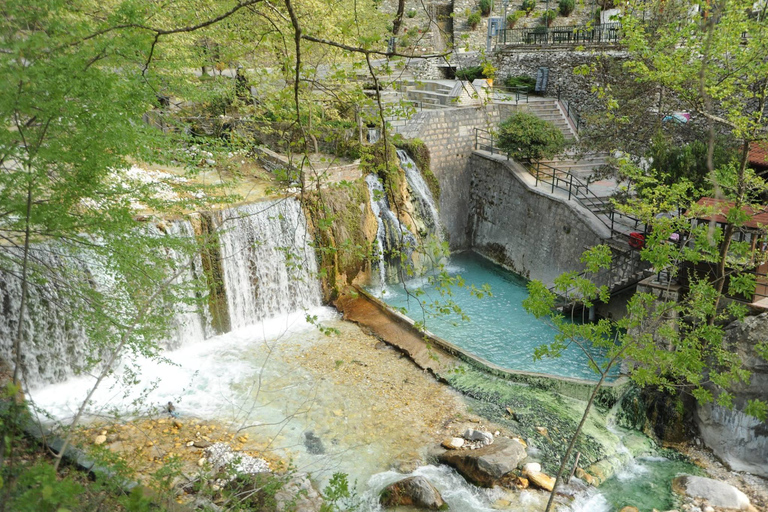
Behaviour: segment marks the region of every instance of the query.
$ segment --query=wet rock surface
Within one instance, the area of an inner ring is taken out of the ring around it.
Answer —
[[[496,484],[506,475],[516,470],[518,465],[526,456],[525,450],[519,442],[507,438],[499,437],[494,443],[474,450],[456,450],[448,451],[438,456],[439,461],[454,468],[471,483],[484,487],[491,487]]]
[[[710,506],[736,510],[750,510],[750,500],[745,494],[730,484],[709,478],[686,475],[675,478],[673,481],[673,490],[678,493],[694,498],[700,498],[707,501]]]
[[[446,509],[447,505],[444,501],[438,490],[425,478],[421,476],[414,476],[396,482],[386,487],[380,494],[380,503],[385,507],[389,507],[410,506],[421,509],[439,510]]]

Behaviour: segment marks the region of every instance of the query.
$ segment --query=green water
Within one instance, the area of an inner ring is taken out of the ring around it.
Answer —
[[[676,505],[670,482],[677,476],[684,474],[699,474],[700,470],[690,463],[682,461],[671,460],[661,457],[641,457],[635,459],[625,468],[602,484],[599,488],[599,492],[610,505],[612,510],[619,510],[626,506],[635,506],[642,512],[650,512],[654,509],[661,510],[673,509]]]
[[[539,345],[551,343],[556,333],[552,326],[527,314],[521,304],[527,296],[526,281],[520,277],[470,251],[452,256],[448,269],[452,276],[460,275],[468,286],[473,285],[480,287],[484,284],[490,285],[493,296],[479,299],[471,295],[467,289],[453,287],[453,299],[470,320],[465,322],[456,312],[432,317],[426,316],[420,304],[405,293],[402,287],[388,287],[381,298],[390,305],[406,309],[408,315],[415,320],[425,322],[429,331],[482,358],[507,369],[527,371],[592,380],[598,380],[599,376],[589,368],[587,356],[576,346],[569,347],[560,358],[534,361],[534,350]],[[419,299],[426,303],[445,300],[434,286],[429,285],[426,279],[418,279],[407,284],[412,289],[421,287],[425,295]],[[590,348],[591,355],[599,361],[604,361],[604,352],[595,348]],[[618,372],[618,367],[613,373],[614,378]]]

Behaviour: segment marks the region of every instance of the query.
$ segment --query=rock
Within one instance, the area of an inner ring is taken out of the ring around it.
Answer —
[[[708,505],[703,508],[702,512],[715,512],[715,509],[711,506]]]
[[[545,427],[535,427],[536,431],[540,434],[545,437],[548,437],[548,429]]]
[[[215,471],[228,471],[227,478],[232,479],[236,475],[248,475],[266,472],[269,472],[269,467],[267,463],[264,459],[253,457],[241,452],[235,452],[227,443],[216,443],[205,449],[205,455]]]
[[[452,466],[463,476],[473,484],[484,487],[491,487],[505,475],[516,469],[520,461],[526,457],[525,450],[521,444],[508,438],[500,437],[495,443],[475,450],[458,450],[446,451],[438,456],[439,462]]]
[[[525,475],[528,479],[531,484],[536,487],[550,492],[553,490],[555,482],[555,478],[549,476],[544,473],[540,472],[535,472],[533,473],[526,473]]]
[[[464,446],[465,442],[463,438],[453,437],[455,438],[449,438],[444,440],[440,445],[447,449],[452,450],[459,449]]]
[[[208,441],[202,440],[196,440],[192,442],[191,441],[191,445],[197,448],[199,448],[204,449],[209,447],[213,444]]]
[[[323,502],[322,498],[318,492],[312,485],[308,477],[305,473],[295,473],[289,481],[276,492],[275,497],[277,511],[282,512],[290,510],[292,512],[316,512],[321,509]]]
[[[515,487],[521,490],[523,489],[527,489],[529,486],[529,481],[527,478],[521,477],[515,477],[514,483]]]
[[[322,454],[325,452],[324,446],[321,439],[312,432],[314,431],[306,431],[304,434],[304,444],[309,454],[317,455]]]
[[[211,159],[205,159],[205,163],[210,166],[214,166],[216,164],[215,160]]]
[[[686,495],[693,498],[701,498],[706,500],[712,506],[740,510],[749,510],[750,504],[749,498],[742,492],[733,486],[724,482],[708,478],[685,475],[673,479],[672,487],[675,492]]]
[[[542,469],[540,463],[534,462],[531,462],[524,464],[522,469],[524,473],[532,472],[537,473],[542,471]]]
[[[633,506],[625,506],[619,511],[622,512],[639,512],[639,509]]]
[[[471,441],[479,441],[486,445],[493,443],[495,437],[490,432],[486,432],[472,429],[467,429],[463,435],[464,439]]]
[[[101,434],[97,436],[96,436],[93,441],[95,445],[99,445],[103,444],[107,441],[107,437],[105,434]]]
[[[416,476],[403,479],[388,486],[380,493],[380,503],[385,507],[410,506],[418,508],[436,510],[445,508],[446,505],[439,492],[427,479],[421,476]]]

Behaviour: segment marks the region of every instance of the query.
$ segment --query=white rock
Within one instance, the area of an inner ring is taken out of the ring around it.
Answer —
[[[540,463],[532,462],[528,463],[526,463],[523,467],[523,472],[524,474],[529,473],[538,473],[542,471],[542,469]]]
[[[750,500],[744,493],[733,486],[724,482],[708,478],[686,475],[678,477],[673,480],[673,489],[694,498],[701,498],[707,500],[708,504],[714,507],[728,508],[738,510],[748,510],[750,507]]]
[[[472,429],[467,429],[463,435],[464,439],[471,441],[479,441],[485,445],[489,445],[493,443],[494,438],[492,434],[488,432],[485,432]]]
[[[94,444],[99,445],[100,445],[106,442],[107,438],[107,436],[103,434],[99,434],[101,435],[96,436],[94,440]]]

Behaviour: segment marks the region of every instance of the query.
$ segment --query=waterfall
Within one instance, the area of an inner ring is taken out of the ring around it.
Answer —
[[[207,308],[201,306],[196,301],[202,290],[195,290],[195,283],[203,282],[203,271],[201,258],[198,251],[192,258],[180,251],[169,248],[167,256],[173,260],[173,268],[182,270],[173,284],[180,285],[180,290],[183,295],[181,301],[176,304],[171,322],[173,335],[163,343],[167,349],[175,349],[185,344],[201,341],[214,335],[211,325],[211,315]],[[171,222],[165,231],[170,236],[194,239],[194,231],[191,223],[187,219]]]
[[[31,279],[28,289],[27,309],[23,318],[23,341],[21,359],[25,382],[32,383],[62,381],[82,366],[87,356],[87,341],[85,329],[77,323],[74,311],[78,309],[67,296],[61,293],[62,288],[56,284],[75,275],[86,275],[87,271],[85,264],[67,257],[55,248],[42,244],[30,247],[30,263],[48,268],[50,277],[44,281]],[[22,290],[20,267],[17,263],[21,258],[21,251],[6,250],[5,267],[0,274],[0,357],[13,365],[13,346],[17,333]]]
[[[371,206],[378,223],[377,236],[377,244],[379,255],[378,266],[381,285],[387,282],[387,262],[396,264],[403,261],[407,264],[413,264],[411,257],[418,244],[417,238],[398,218],[396,214],[391,210],[385,191],[380,179],[375,174],[368,174],[365,179],[368,186]]]
[[[401,149],[397,149],[397,155],[400,161],[412,193],[411,200],[416,207],[421,218],[428,224],[427,227],[430,234],[435,236],[441,242],[444,240],[437,207],[432,194],[421,173],[415,163],[405,151]]]
[[[321,295],[314,252],[310,246],[305,217],[298,201],[294,199],[281,199],[246,205],[222,212],[218,228],[228,307],[232,329],[238,329],[257,322],[265,318],[321,305]]]

